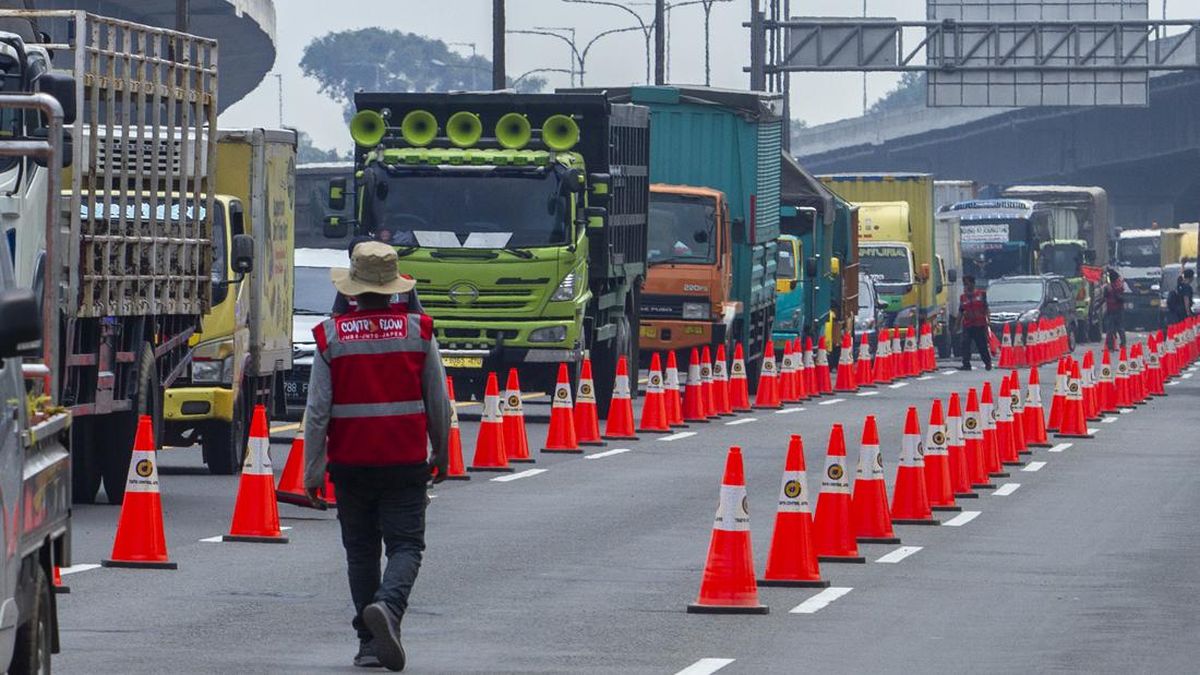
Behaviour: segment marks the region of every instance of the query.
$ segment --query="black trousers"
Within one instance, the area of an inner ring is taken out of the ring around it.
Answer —
[[[988,342],[988,330],[986,326],[978,326],[968,327],[964,326],[962,330],[961,347],[963,367],[970,367],[972,344],[976,347],[985,366],[991,366],[991,357]]]
[[[361,640],[373,637],[360,618],[364,607],[375,602],[383,602],[401,619],[408,607],[408,598],[419,571],[424,548],[425,514],[428,501],[424,478],[430,473],[426,464],[419,467],[399,467],[375,468],[330,466],[330,474],[335,485],[338,514],[347,561],[347,571],[355,613],[352,624]],[[381,556],[386,551],[387,566],[381,570]]]

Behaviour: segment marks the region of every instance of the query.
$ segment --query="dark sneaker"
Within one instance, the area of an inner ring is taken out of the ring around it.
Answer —
[[[992,365],[991,363],[987,363],[986,365],[985,363],[985,370],[988,371],[992,370]]]
[[[375,652],[373,640],[360,640],[360,646],[358,652],[353,660],[353,665],[357,667],[370,668],[377,668],[382,667],[379,657]]]
[[[400,631],[396,617],[390,609],[382,602],[376,602],[366,606],[363,610],[362,616],[363,621],[374,637],[372,644],[376,655],[383,666],[392,671],[400,671],[404,669],[406,661],[406,656],[400,640]]]
[[[969,365],[963,365],[959,367],[959,370],[964,371],[969,371],[973,368]]]

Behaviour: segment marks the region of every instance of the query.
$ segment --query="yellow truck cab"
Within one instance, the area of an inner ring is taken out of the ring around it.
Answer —
[[[213,222],[212,307],[202,320],[201,332],[191,336],[191,361],[164,395],[164,445],[186,446],[201,443],[204,460],[212,473],[229,475],[240,469],[246,446],[253,405],[264,403],[269,415],[282,403],[283,374],[292,366],[292,339],[295,161],[296,135],[289,130],[220,130],[217,145],[216,196]],[[237,270],[232,266],[238,241],[253,242],[253,265],[251,270]]]
[[[882,310],[882,324],[886,327],[915,327],[920,305],[921,286],[929,273],[927,269],[918,266],[910,240],[911,234],[909,203],[901,201],[889,202],[859,202],[859,243],[860,271],[874,281],[880,301],[886,303],[886,308]]]

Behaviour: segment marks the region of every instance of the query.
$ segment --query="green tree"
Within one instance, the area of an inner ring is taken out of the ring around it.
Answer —
[[[453,51],[442,41],[396,30],[366,28],[356,30],[332,32],[315,39],[306,46],[300,64],[305,75],[314,78],[320,85],[319,90],[344,106],[347,120],[352,113],[353,94],[357,91],[438,92],[461,90],[490,90],[492,67],[491,60],[481,56],[464,57]],[[530,76],[522,80],[515,89],[524,92],[539,92],[547,85],[544,78]]]
[[[869,107],[867,113],[869,115],[876,114],[914,107],[923,107],[926,103],[926,77],[924,73],[914,72],[904,72],[896,88],[888,92]]]
[[[314,146],[311,136],[307,132],[300,131],[298,135],[297,162],[300,163],[330,162],[345,159],[347,157],[340,156],[335,149],[322,149]]]

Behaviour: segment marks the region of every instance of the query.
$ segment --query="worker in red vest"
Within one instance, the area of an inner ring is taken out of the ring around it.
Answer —
[[[356,613],[353,623],[361,643],[353,664],[402,670],[406,656],[400,641],[400,624],[423,557],[427,481],[440,482],[447,474],[450,404],[431,318],[410,306],[400,307],[389,303],[393,295],[410,293],[416,281],[398,273],[396,250],[381,242],[364,242],[353,249],[350,269],[331,269],[333,284],[341,294],[356,299],[355,309],[323,321],[313,331],[318,353],[313,360],[305,418],[305,489],[314,506],[327,470],[335,486],[342,537],[347,556],[349,583]],[[387,563],[381,579],[380,558],[386,549]]]
[[[961,342],[962,362],[961,370],[971,370],[971,349],[973,344],[977,348],[986,370],[990,371],[992,367],[988,341],[988,333],[989,313],[986,292],[975,288],[975,278],[969,274],[962,277],[964,291],[960,297]]]

